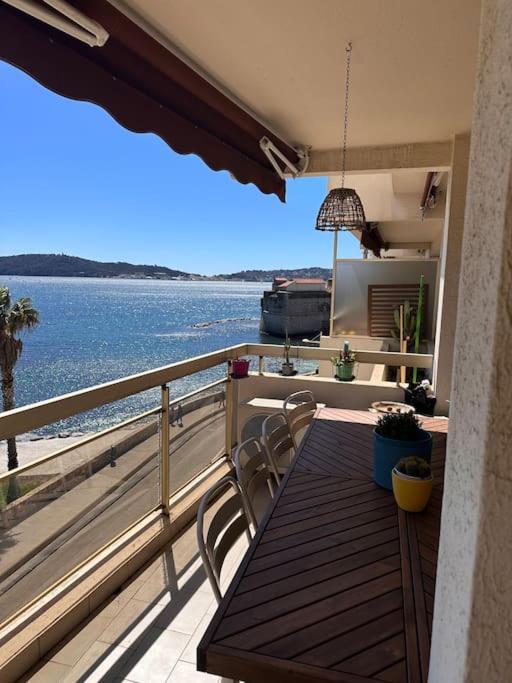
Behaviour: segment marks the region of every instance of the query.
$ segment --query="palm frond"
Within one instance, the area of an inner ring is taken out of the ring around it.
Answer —
[[[2,318],[5,318],[7,314],[10,309],[11,302],[9,288],[2,286],[0,289],[0,326]]]
[[[33,307],[31,299],[27,298],[20,298],[11,308],[6,317],[6,327],[10,334],[13,335],[18,333],[25,329],[30,329],[36,326],[39,322],[39,312]]]

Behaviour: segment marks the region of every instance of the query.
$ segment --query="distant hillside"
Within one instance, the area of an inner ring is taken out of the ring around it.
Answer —
[[[274,277],[285,277],[289,279],[298,278],[320,278],[327,279],[332,276],[332,270],[327,268],[317,267],[309,267],[311,268],[288,269],[262,270],[248,270],[235,273],[218,275],[214,278],[221,280],[238,280],[260,282],[267,282],[273,280]]]
[[[0,257],[0,275],[81,277],[120,278],[142,278],[165,279],[183,278],[190,279],[200,279],[200,276],[196,276],[177,270],[155,265],[135,265],[123,262],[109,263],[99,262],[62,254],[23,254],[25,255],[6,256]]]
[[[294,269],[250,270],[227,274],[221,274],[210,277],[197,274],[193,274],[156,265],[138,265],[122,262],[100,262],[62,254],[25,254],[10,256],[0,256],[0,275],[71,277],[86,277],[142,279],[225,280],[257,282],[270,282],[274,277],[299,278],[331,278],[331,269],[316,267]]]

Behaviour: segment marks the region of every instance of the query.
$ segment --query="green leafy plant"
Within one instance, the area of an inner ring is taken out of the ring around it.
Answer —
[[[14,368],[22,353],[23,347],[22,335],[25,331],[36,327],[39,322],[39,313],[32,305],[31,299],[25,297],[13,302],[8,287],[0,287],[0,380],[4,411],[9,411],[15,407],[14,379]],[[8,470],[18,468],[18,463],[16,441],[15,437],[7,438]]]
[[[417,439],[422,430],[420,421],[414,413],[410,412],[404,412],[402,413],[387,413],[379,417],[376,429],[376,433],[387,438],[406,441],[413,441]]]
[[[421,479],[427,479],[431,477],[431,469],[429,464],[422,458],[415,456],[409,456],[400,460],[395,467],[397,471],[408,476],[415,477]]]
[[[344,345],[343,349],[340,349],[339,354],[331,357],[331,362],[334,367],[341,365],[350,364],[354,363],[356,359],[356,353],[349,348],[349,343],[347,340]]]
[[[403,305],[403,338],[410,344],[415,338],[417,323],[417,309],[411,305],[409,301],[405,301]],[[393,338],[400,339],[400,306],[394,308],[393,315],[395,326],[390,332]]]

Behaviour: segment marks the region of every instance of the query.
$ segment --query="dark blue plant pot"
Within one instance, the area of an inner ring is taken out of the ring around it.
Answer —
[[[387,438],[380,435],[374,429],[374,481],[380,486],[392,491],[392,470],[401,458],[412,456],[420,457],[430,463],[432,450],[432,437],[430,433],[422,429],[418,439],[413,441],[405,441]]]

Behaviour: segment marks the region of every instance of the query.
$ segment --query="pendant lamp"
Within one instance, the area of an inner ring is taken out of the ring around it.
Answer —
[[[316,229],[324,231],[347,231],[359,230],[364,231],[368,230],[363,206],[360,198],[355,190],[344,187],[345,176],[347,140],[349,97],[350,73],[350,66],[352,46],[350,42],[346,49],[346,73],[344,127],[342,152],[341,175],[341,187],[330,191],[320,207],[316,223]]]

